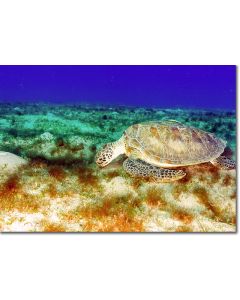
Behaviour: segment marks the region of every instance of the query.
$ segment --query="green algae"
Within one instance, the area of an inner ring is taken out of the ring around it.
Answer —
[[[86,146],[84,151],[85,155],[84,159],[88,160],[89,152],[92,152],[92,148],[99,147],[106,142],[113,141],[119,138],[127,127],[135,123],[153,120],[174,119],[184,123],[213,133],[223,139],[227,140],[229,146],[232,150],[235,157],[236,149],[236,117],[234,112],[220,111],[206,111],[171,109],[153,109],[118,107],[114,108],[108,107],[73,106],[55,105],[25,105],[21,104],[16,108],[14,105],[0,104],[0,150],[5,151],[16,152],[27,157],[41,155],[41,150],[37,151],[38,148],[56,147],[57,140],[64,140],[67,144],[62,148],[66,149],[67,154],[63,154],[63,158],[74,157],[72,151],[75,146],[77,139],[79,144]],[[40,137],[44,133],[52,134],[52,140],[42,141]],[[46,158],[51,159],[51,153]],[[19,115],[19,107],[22,111]],[[43,158],[47,155],[42,153]],[[54,156],[58,157],[58,154]]]

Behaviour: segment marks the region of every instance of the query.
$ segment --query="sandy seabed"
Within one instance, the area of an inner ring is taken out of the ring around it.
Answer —
[[[0,104],[0,151],[10,152],[25,159],[26,163],[14,170],[8,170],[0,155],[0,230],[4,232],[130,232],[236,232],[236,171],[219,170],[210,164],[203,164],[185,168],[187,175],[182,180],[170,183],[156,183],[151,180],[131,177],[122,170],[124,155],[103,169],[97,167],[94,160],[97,149],[106,143],[117,140],[129,125],[150,120],[174,119],[189,125],[214,133],[228,142],[228,147],[225,154],[235,158],[236,144],[236,121],[234,112],[183,110],[168,110],[120,107],[118,108],[81,106],[17,105]]]

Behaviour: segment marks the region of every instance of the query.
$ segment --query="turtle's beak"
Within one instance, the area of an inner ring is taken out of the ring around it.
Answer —
[[[100,156],[97,158],[96,159],[96,164],[101,167],[106,167],[104,166],[108,165],[108,163],[104,157]]]

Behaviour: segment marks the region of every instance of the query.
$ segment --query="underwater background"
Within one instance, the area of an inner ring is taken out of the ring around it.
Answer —
[[[210,132],[227,141],[225,155],[236,159],[236,66],[0,66],[0,151],[13,153],[25,159],[28,163],[9,176],[2,168],[0,184],[0,230],[5,231],[104,231],[108,232],[165,231],[169,232],[236,231],[236,197],[235,170],[229,171],[219,170],[209,164],[204,164],[188,168],[188,176],[178,182],[157,184],[144,179],[132,178],[122,170],[123,156],[103,169],[97,167],[94,160],[97,150],[107,143],[119,139],[124,131],[131,125],[145,121],[171,119]]]

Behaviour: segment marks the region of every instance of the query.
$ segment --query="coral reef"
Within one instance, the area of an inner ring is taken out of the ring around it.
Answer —
[[[214,111],[168,110],[120,107],[116,108],[108,107],[71,106],[25,105],[12,106],[11,104],[0,104],[0,151],[10,152],[11,157],[19,158],[21,162],[18,168],[8,173],[3,168],[0,180],[0,230],[6,232],[13,231],[76,232],[81,231],[92,232],[236,232],[236,171],[220,170],[208,163],[184,168],[188,175],[179,181],[170,183],[156,183],[148,180],[131,177],[122,170],[122,163],[125,157],[120,157],[105,168],[101,169],[94,162],[96,150],[104,144],[118,139],[126,128],[131,124],[149,120],[174,119],[214,133],[229,142],[225,152],[227,156],[236,157],[236,121],[234,112]],[[0,166],[4,164],[0,155]]]

